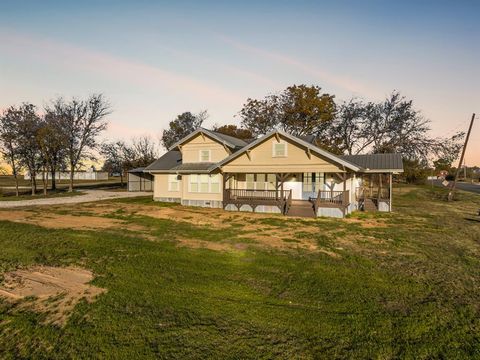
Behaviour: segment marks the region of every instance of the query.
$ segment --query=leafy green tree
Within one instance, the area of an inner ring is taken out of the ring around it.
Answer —
[[[240,139],[247,140],[254,138],[254,136],[251,131],[251,130],[243,128],[240,128],[233,124],[227,124],[229,125],[218,126],[220,125],[215,125],[212,130],[216,132],[235,137]]]
[[[196,114],[189,112],[185,112],[177,116],[177,118],[169,123],[169,128],[163,131],[161,141],[164,147],[168,149],[175,143],[192,132],[198,129],[209,116],[206,110]]]
[[[249,98],[240,111],[239,114],[242,119],[242,127],[249,130],[254,134],[263,135],[275,129],[281,129],[294,135],[300,136],[305,135],[313,135],[320,137],[325,134],[335,117],[336,109],[336,105],[334,101],[334,96],[321,92],[321,88],[317,86],[297,85],[293,85],[288,87],[279,94],[271,94],[260,100]]]

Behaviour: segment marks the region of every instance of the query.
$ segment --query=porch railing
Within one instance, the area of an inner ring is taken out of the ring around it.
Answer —
[[[317,197],[311,200],[314,202],[316,210],[317,208],[327,205],[332,206],[337,206],[341,207],[349,205],[349,191],[322,191],[322,190],[317,193]]]
[[[277,206],[283,214],[285,213],[290,205],[292,200],[291,190],[259,190],[237,189],[224,189],[223,196],[223,206],[225,207],[230,204],[240,207],[242,205],[249,205],[253,208],[260,205],[264,205]]]
[[[369,188],[357,187],[355,193],[356,199],[357,201],[362,200],[366,198],[375,199],[389,200],[390,198],[390,193],[389,188]]]

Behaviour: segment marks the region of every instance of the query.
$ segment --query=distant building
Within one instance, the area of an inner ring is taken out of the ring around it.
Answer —
[[[108,172],[100,171],[96,171],[93,166],[85,171],[76,171],[74,174],[74,180],[108,180]],[[55,173],[55,180],[70,180],[70,171],[60,171]],[[35,175],[36,180],[43,180],[43,172],[40,172]],[[24,173],[24,180],[30,180],[31,176],[29,172]],[[50,179],[52,178],[51,172],[45,175]]]

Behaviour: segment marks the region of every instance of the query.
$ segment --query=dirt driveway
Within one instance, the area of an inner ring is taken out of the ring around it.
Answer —
[[[0,201],[0,208],[7,208],[22,207],[40,205],[50,205],[73,204],[91,202],[105,200],[109,199],[126,198],[144,196],[151,196],[152,192],[122,192],[102,190],[80,190],[85,194],[79,196],[48,198],[41,198],[28,200],[8,201]]]

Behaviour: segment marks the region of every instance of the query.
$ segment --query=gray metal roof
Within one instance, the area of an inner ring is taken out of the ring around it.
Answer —
[[[386,153],[384,154],[377,154],[355,155],[347,155],[339,156],[343,159],[351,163],[353,163],[364,169],[365,172],[372,172],[380,170],[391,172],[403,172],[403,163],[401,154],[393,153]]]
[[[192,171],[205,172],[209,172],[210,168],[216,163],[208,162],[201,162],[197,163],[184,163],[177,166],[169,170],[172,172],[188,172]]]
[[[135,168],[128,171],[128,173],[140,173],[144,172],[144,169],[146,168],[142,167],[137,167],[139,168]]]
[[[234,145],[239,148],[243,147],[247,145],[247,142],[243,140],[232,136],[217,132],[213,131],[209,131],[212,133],[229,143]]]
[[[181,164],[182,156],[179,150],[170,150],[144,169],[145,172],[156,171],[162,171],[169,170]]]

